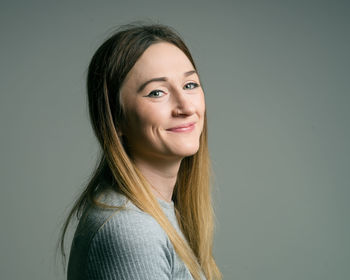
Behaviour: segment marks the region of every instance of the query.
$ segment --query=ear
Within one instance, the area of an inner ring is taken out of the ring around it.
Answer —
[[[118,137],[122,137],[123,134],[120,128],[118,127],[116,130]]]
[[[122,119],[117,122],[119,123],[117,123],[115,128],[118,136],[119,137],[125,136],[125,134],[126,133],[122,132],[127,130],[125,121],[126,120]]]

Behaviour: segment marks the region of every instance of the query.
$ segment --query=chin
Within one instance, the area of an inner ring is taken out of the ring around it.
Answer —
[[[175,151],[174,150],[174,154],[176,154],[181,157],[186,157],[191,156],[197,153],[199,149],[199,145],[192,145],[194,146],[190,146],[179,148]]]

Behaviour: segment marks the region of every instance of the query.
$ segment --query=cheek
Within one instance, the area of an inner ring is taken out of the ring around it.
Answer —
[[[202,132],[204,124],[205,112],[206,108],[204,94],[202,94],[197,100],[196,106],[197,104],[197,109],[200,120],[201,126],[200,131]]]
[[[201,115],[204,115],[205,109],[205,100],[203,92],[202,94],[198,96],[195,102],[196,102],[196,106],[198,111]]]
[[[155,103],[150,103],[146,104],[144,103],[140,103],[136,105],[134,113],[135,119],[140,126],[142,126],[142,129],[148,129],[151,127],[156,128],[162,125],[163,124],[167,114],[167,110],[166,106]]]

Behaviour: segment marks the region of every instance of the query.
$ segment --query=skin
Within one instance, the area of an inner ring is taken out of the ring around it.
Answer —
[[[120,90],[121,103],[126,114],[126,121],[120,131],[127,139],[131,155],[136,165],[150,183],[156,196],[161,199],[170,202],[172,197],[173,191],[181,161],[185,157],[195,154],[199,147],[199,140],[203,127],[205,108],[204,94],[197,73],[188,73],[194,68],[187,56],[177,47],[169,43],[163,42],[151,45],[138,60],[126,77]],[[195,123],[193,131],[175,132],[168,129],[192,122]],[[159,77],[165,77],[167,81],[154,81],[149,83],[139,92],[139,87],[148,80]]]

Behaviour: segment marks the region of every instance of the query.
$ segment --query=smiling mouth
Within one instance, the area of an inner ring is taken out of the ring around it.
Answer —
[[[195,123],[194,122],[192,123],[187,124],[172,128],[168,129],[167,130],[167,131],[176,132],[189,132],[193,130],[194,130],[195,126]]]

